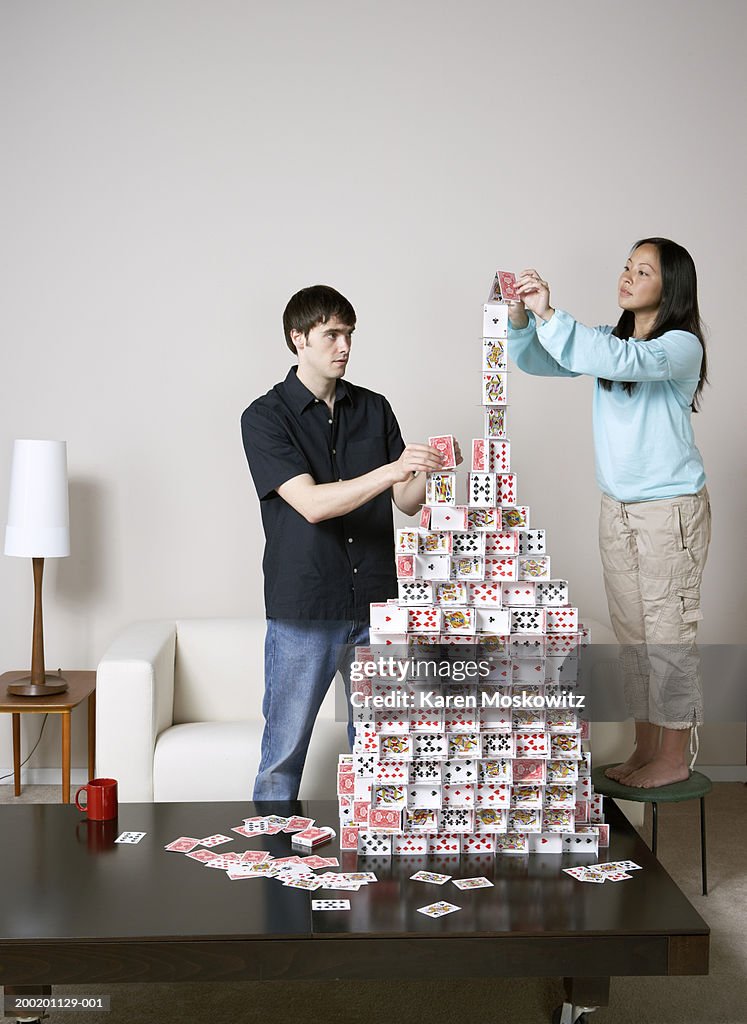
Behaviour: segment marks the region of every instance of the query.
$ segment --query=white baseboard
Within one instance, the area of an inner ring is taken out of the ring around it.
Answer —
[[[61,768],[21,768],[21,785],[61,785]],[[71,772],[71,787],[85,784],[88,780],[87,769],[72,767]],[[3,777],[0,785],[14,785],[13,771],[12,767],[0,767],[0,777],[8,775],[7,779]]]
[[[702,765],[696,762],[695,766],[695,770],[701,772],[715,782],[747,782],[747,765]]]

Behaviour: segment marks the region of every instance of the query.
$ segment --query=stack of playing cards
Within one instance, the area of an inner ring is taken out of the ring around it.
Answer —
[[[631,871],[642,870],[639,864],[629,860],[614,862],[608,862],[563,869],[570,876],[579,881],[595,883],[603,883],[607,881],[622,881],[632,878]]]
[[[352,754],[340,757],[337,781],[343,849],[366,854],[420,855],[435,852],[594,852],[609,842],[600,797],[591,790],[588,724],[581,719],[573,701],[579,649],[591,640],[569,600],[568,581],[553,577],[545,530],[530,525],[530,508],[520,502],[507,428],[508,369],[507,364],[508,302],[518,298],[514,274],[498,270],[483,309],[480,379],[483,420],[482,436],[472,442],[466,484],[459,484],[454,436],[432,436],[428,442],[444,456],[441,470],[427,474],[426,499],[418,526],[396,531],[397,598],[371,605],[370,647],[356,649],[357,673],[350,676],[356,737]],[[425,663],[438,666],[434,676],[421,673]]]

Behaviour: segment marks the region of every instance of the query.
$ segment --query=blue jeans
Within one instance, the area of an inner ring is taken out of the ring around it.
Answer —
[[[368,621],[332,620],[268,619],[265,643],[265,690],[263,704],[265,724],[261,748],[261,759],[252,797],[256,801],[296,800],[313,727],[321,704],[338,669],[342,671],[348,698],[349,680],[346,668],[354,656],[354,646],[369,644]],[[351,747],[354,735],[348,699],[348,735]]]

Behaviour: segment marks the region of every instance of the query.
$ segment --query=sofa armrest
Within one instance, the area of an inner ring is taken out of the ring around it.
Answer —
[[[149,802],[153,800],[153,767],[155,743],[159,733],[173,724],[174,677],[176,626],[175,621],[151,621],[132,624],[114,640],[102,658],[97,668],[96,709],[96,770],[98,775],[118,779],[119,800],[123,802]]]

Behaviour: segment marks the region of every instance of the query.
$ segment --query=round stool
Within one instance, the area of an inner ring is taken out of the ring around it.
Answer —
[[[670,802],[674,803],[700,798],[702,886],[703,895],[707,895],[706,819],[705,814],[705,796],[712,790],[712,782],[708,777],[697,771],[691,771],[689,779],[669,785],[655,788],[643,788],[627,786],[608,778],[605,774],[606,769],[617,765],[600,765],[591,770],[594,791],[612,798],[652,804],[652,852],[656,856],[657,848],[658,816],[658,803]]]

